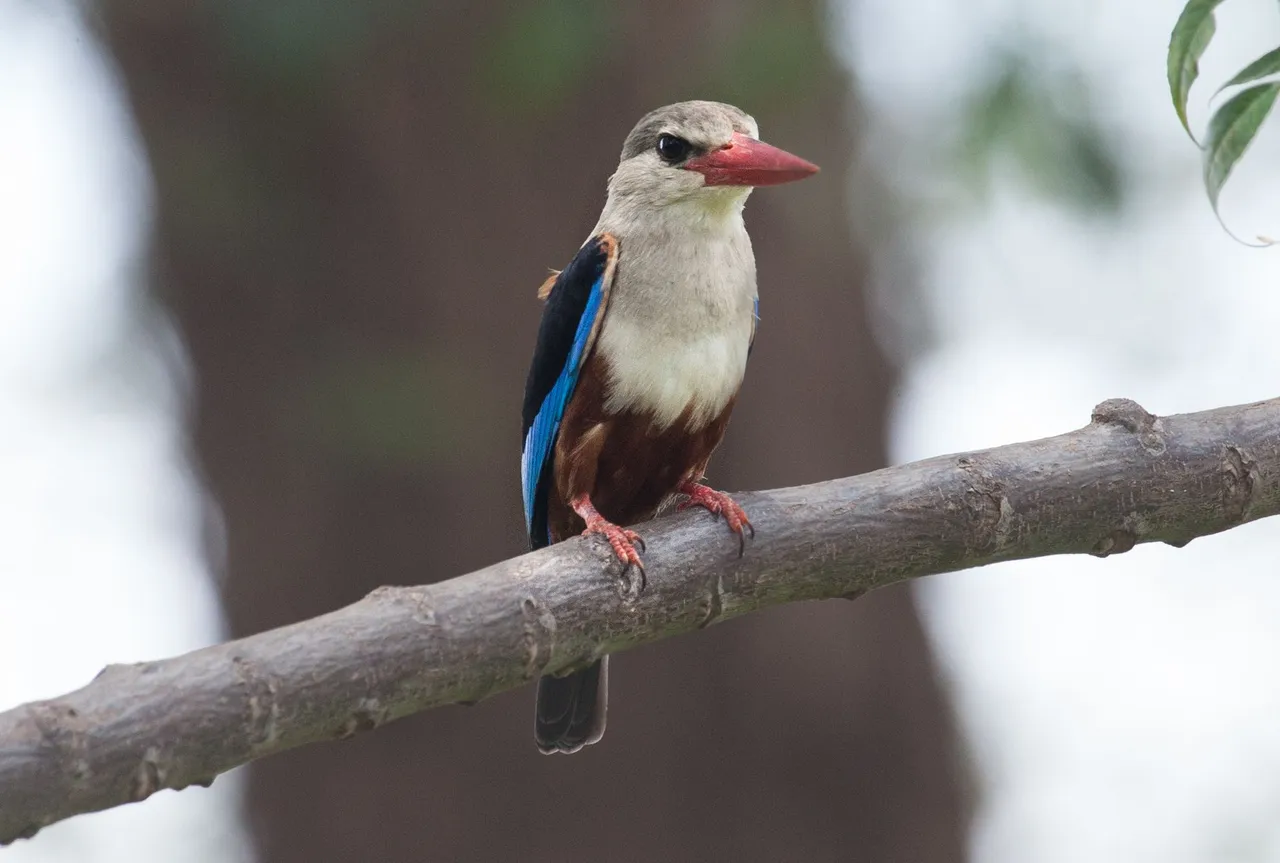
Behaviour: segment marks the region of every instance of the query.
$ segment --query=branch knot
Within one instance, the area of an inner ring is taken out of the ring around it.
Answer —
[[[530,594],[521,601],[521,611],[523,619],[523,638],[527,656],[524,672],[526,680],[540,675],[552,658],[554,648],[557,623],[554,615],[540,597]]]
[[[1121,398],[1104,400],[1094,408],[1091,415],[1091,421],[1096,424],[1117,425],[1133,433],[1140,433],[1152,429],[1156,418],[1133,400]]]
[[[973,457],[964,456],[957,459],[957,467],[966,475],[968,486],[964,495],[964,504],[968,523],[972,531],[972,547],[977,550],[998,550],[1006,544],[1009,538],[1014,510],[1005,492],[1003,483]]]
[[[1090,418],[1094,424],[1119,426],[1129,432],[1137,435],[1139,442],[1148,455],[1155,456],[1163,455],[1166,450],[1160,419],[1148,412],[1133,400],[1120,398],[1106,400],[1095,407]]]
[[[1229,444],[1225,447],[1224,458],[1224,468],[1226,484],[1225,495],[1225,503],[1234,512],[1239,523],[1243,523],[1250,520],[1255,487],[1255,479],[1254,475],[1256,464],[1243,450],[1234,444]]]

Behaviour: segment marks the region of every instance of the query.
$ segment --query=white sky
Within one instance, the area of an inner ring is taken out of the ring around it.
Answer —
[[[1280,342],[1273,334],[1280,311],[1280,250],[1257,251],[1236,244],[1218,228],[1201,188],[1198,155],[1174,117],[1165,80],[1164,52],[1182,0],[1083,0],[1073,3],[1019,0],[857,0],[850,18],[850,61],[872,101],[873,157],[889,169],[891,185],[925,196],[946,180],[898,141],[922,141],[947,132],[964,83],[1013,26],[1078,62],[1135,178],[1131,207],[1116,223],[1090,222],[1031,197],[1010,179],[999,180],[990,207],[953,214],[921,213],[908,243],[924,281],[923,307],[895,305],[890,285],[884,288],[890,318],[926,314],[939,322],[938,348],[911,361],[893,413],[893,457],[899,461],[1059,433],[1086,424],[1093,404],[1111,397],[1132,397],[1155,413],[1188,411],[1279,396]],[[1183,550],[1148,545],[1108,560],[1074,557],[1004,565],[932,579],[918,591],[955,696],[985,792],[972,842],[976,863],[1280,861],[1280,522],[1272,520],[1194,542]],[[1280,43],[1280,18],[1273,0],[1236,0],[1221,7],[1219,35],[1201,69],[1208,88],[1193,92],[1193,122],[1203,129],[1209,91],[1253,58]],[[1275,116],[1223,194],[1225,218],[1241,236],[1280,233],[1280,118]]]
[[[848,52],[874,110],[870,152],[881,158],[895,187],[919,193],[944,180],[894,141],[923,139],[945,128],[964,83],[1004,29],[1015,24],[1078,60],[1094,84],[1096,104],[1121,141],[1136,178],[1130,210],[1105,227],[1053,209],[1002,180],[988,210],[921,216],[909,244],[925,282],[924,308],[890,311],[937,317],[942,342],[909,365],[895,410],[893,444],[896,461],[1051,434],[1084,424],[1096,401],[1125,395],[1162,414],[1275,396],[1280,373],[1280,252],[1246,250],[1219,231],[1200,189],[1198,157],[1174,120],[1164,81],[1164,49],[1181,0],[977,0],[857,0]],[[198,538],[204,503],[190,475],[180,429],[183,363],[171,334],[133,291],[149,205],[149,182],[114,74],[62,2],[0,1],[0,477],[0,708],[81,686],[105,664],[175,654],[219,639],[220,621]],[[1280,524],[1269,521],[1175,549],[1148,546],[1111,559],[1059,558],[937,578],[920,591],[986,792],[973,841],[977,863],[1280,861],[1280,692]],[[66,822],[2,853],[24,863],[248,860],[252,854],[234,816],[241,792],[234,774],[213,785]],[[1280,234],[1280,137],[1273,128],[1247,158],[1224,196],[1226,218],[1241,235]],[[1220,15],[1221,35],[1203,66],[1206,81],[1218,81],[1280,41],[1280,19],[1271,0],[1232,0]],[[1196,91],[1192,117],[1203,128],[1207,92]]]
[[[189,471],[180,428],[182,358],[170,331],[134,290],[151,189],[120,91],[92,38],[63,3],[0,0],[0,382],[0,700],[0,709],[86,684],[106,663],[143,660],[179,653],[219,640],[222,625],[199,542],[203,502]],[[249,860],[248,845],[235,817],[241,784],[235,775],[219,778],[212,788],[160,793],[147,803],[63,822],[0,852],[6,863],[207,863]]]

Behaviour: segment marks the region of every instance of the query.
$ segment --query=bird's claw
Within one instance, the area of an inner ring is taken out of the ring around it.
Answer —
[[[624,564],[623,575],[627,574],[631,567],[635,567],[639,575],[639,582],[637,594],[643,592],[648,583],[644,565],[639,553],[647,550],[644,540],[637,532],[619,526],[607,521],[602,517],[597,517],[588,521],[586,528],[583,532],[584,536],[595,534],[602,536],[607,540],[615,555]],[[639,544],[640,552],[635,548]]]
[[[594,506],[586,493],[573,498],[570,502],[571,507],[583,520],[585,524],[584,536],[595,534],[605,537],[615,555],[624,565],[622,574],[625,578],[633,565],[639,574],[638,584],[634,590],[627,589],[636,596],[643,592],[647,584],[646,571],[635,546],[639,544],[641,551],[646,550],[645,542],[637,532],[619,526],[605,519]]]
[[[739,541],[739,556],[744,555],[746,538],[755,539],[755,530],[744,510],[728,494],[697,483],[688,483],[679,490],[688,496],[686,500],[680,503],[676,509],[680,510],[699,505],[715,515],[723,516],[730,530],[736,534]]]

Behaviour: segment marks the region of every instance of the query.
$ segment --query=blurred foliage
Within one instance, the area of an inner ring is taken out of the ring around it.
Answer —
[[[810,5],[794,3],[766,3],[747,10],[736,19],[737,25],[716,55],[707,88],[723,101],[751,105],[753,111],[767,110],[799,95],[812,92],[829,60],[824,48],[823,21],[818,18]]]
[[[260,160],[254,160],[248,141],[234,137],[225,130],[214,129],[197,136],[177,129],[162,144],[164,161],[157,164],[157,173],[166,188],[178,190],[189,200],[199,201],[199,205],[182,208],[176,215],[186,236],[204,237],[229,249],[245,249],[273,242],[275,235],[269,221],[273,213],[271,201],[279,183],[265,172]],[[167,291],[180,287],[163,281],[158,288]]]
[[[1017,167],[1029,186],[1048,197],[1090,212],[1115,213],[1124,201],[1124,178],[1113,148],[1088,103],[1086,82],[1075,71],[1049,73],[1042,58],[1032,58],[1025,47],[997,52],[987,73],[981,77],[962,109],[963,121],[955,152],[959,174],[977,194],[985,195],[990,185],[992,168],[1007,160]]]
[[[370,42],[391,16],[412,14],[425,3],[413,3],[408,0],[269,0],[215,0],[207,5],[218,24],[229,53],[243,70],[259,81],[296,90],[315,89],[317,77],[329,70],[346,68],[367,49]]]
[[[438,464],[465,465],[471,456],[496,449],[493,435],[509,432],[509,416],[482,416],[475,406],[498,404],[497,397],[483,395],[488,386],[469,369],[457,363],[433,360],[416,351],[350,353],[309,369],[309,377],[290,398],[281,402],[292,415],[284,417],[285,427],[307,435],[301,443],[325,450],[344,460],[399,470]]]
[[[546,111],[590,85],[590,71],[605,60],[622,18],[621,5],[593,0],[541,0],[535,4],[512,5],[485,52],[477,56],[478,74],[486,104],[506,113],[530,116]],[[823,45],[825,21],[815,14],[812,4],[792,2],[741,3],[724,21],[719,39],[707,42],[704,58],[691,57],[685,66],[670,70],[655,68],[651,73],[678,98],[703,97],[750,104],[755,111],[767,110],[814,89],[829,59]]]
[[[1270,112],[1280,91],[1280,82],[1257,84],[1238,93],[1217,109],[1211,117],[1204,142],[1197,141],[1187,118],[1187,104],[1190,92],[1199,74],[1198,64],[1216,32],[1215,10],[1225,0],[1189,0],[1175,24],[1171,35],[1167,58],[1167,73],[1175,112],[1190,137],[1203,151],[1204,183],[1214,213],[1222,220],[1218,209],[1220,193],[1235,166],[1247,150]],[[1247,84],[1280,74],[1280,47],[1254,60],[1215,91],[1215,96],[1228,88]],[[1277,242],[1260,236],[1258,245],[1271,245]]]
[[[488,104],[505,113],[531,115],[546,110],[587,83],[589,69],[604,53],[610,30],[616,19],[616,5],[595,0],[543,0],[538,3],[512,5],[485,52],[477,57]]]

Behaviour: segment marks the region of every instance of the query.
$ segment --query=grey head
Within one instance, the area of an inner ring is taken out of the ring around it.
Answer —
[[[625,141],[621,156],[621,162],[656,151],[658,140],[664,134],[682,138],[690,145],[690,154],[697,152],[705,153],[726,143],[734,132],[753,138],[759,138],[758,125],[754,118],[734,106],[714,101],[693,100],[681,102],[655,109],[640,119]]]
[[[811,175],[819,169],[815,165],[758,140],[758,126],[754,118],[734,106],[718,102],[694,100],[661,107],[644,116],[625,139],[619,166],[609,182],[610,204],[631,209],[691,205],[710,212],[738,212],[753,187],[787,182]]]

